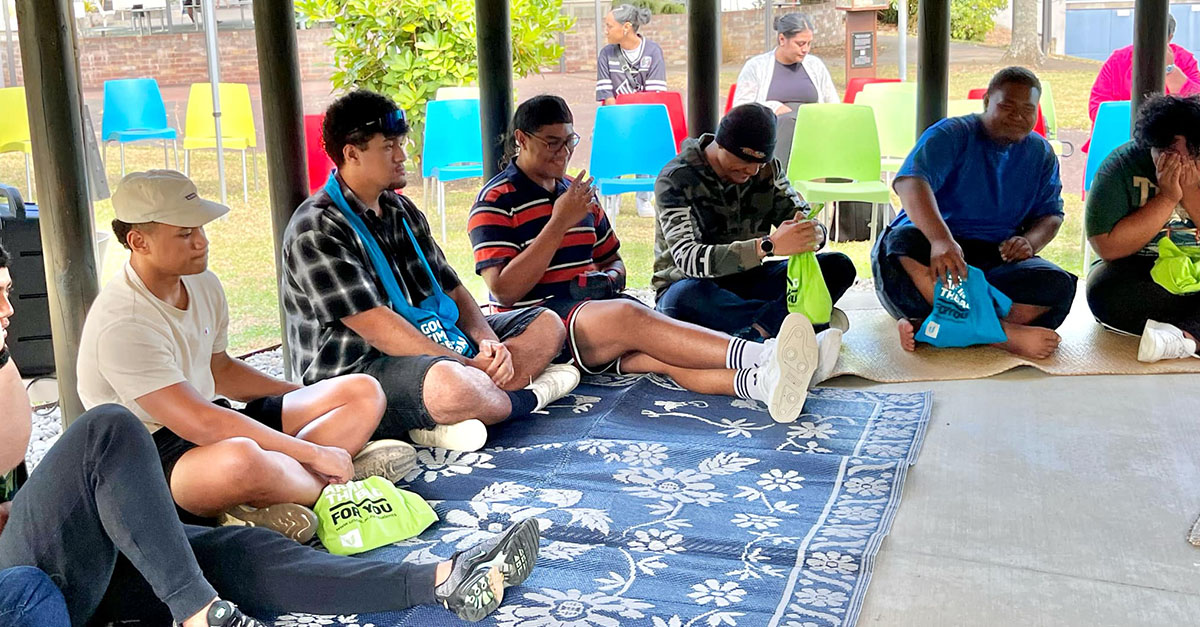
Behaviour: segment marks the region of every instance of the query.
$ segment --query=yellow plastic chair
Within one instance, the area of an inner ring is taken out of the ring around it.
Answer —
[[[248,182],[246,162],[246,154],[249,150],[253,162],[255,183],[257,189],[256,133],[248,85],[239,83],[219,83],[219,94],[221,109],[222,145],[224,149],[240,150],[242,154],[243,184],[243,201],[248,202]],[[211,83],[193,83],[190,88],[185,121],[185,136],[182,144],[185,154],[185,173],[190,175],[190,151],[216,148],[216,133],[213,115]]]
[[[35,201],[35,192],[31,176],[30,157],[32,153],[30,128],[24,87],[0,88],[0,124],[0,153],[20,152],[24,153],[27,184],[26,188],[30,195],[30,200]]]

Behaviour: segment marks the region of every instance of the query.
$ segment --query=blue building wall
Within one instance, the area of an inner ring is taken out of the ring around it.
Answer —
[[[1132,44],[1133,38],[1133,9],[1072,9],[1067,5],[1064,48],[1066,54],[1103,61],[1116,49]],[[1172,4],[1171,11],[1177,24],[1173,42],[1195,53],[1200,47],[1200,4]]]

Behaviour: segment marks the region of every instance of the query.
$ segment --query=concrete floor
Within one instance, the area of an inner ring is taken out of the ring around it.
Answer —
[[[989,379],[881,385],[848,376],[834,381],[832,385],[898,392],[934,390],[934,409],[921,457],[910,471],[894,527],[879,552],[859,625],[904,626],[1200,626],[1200,549],[1186,543],[1186,535],[1200,510],[1200,375],[1050,377],[1028,367]],[[858,289],[845,298],[847,308],[870,306],[874,295]]]

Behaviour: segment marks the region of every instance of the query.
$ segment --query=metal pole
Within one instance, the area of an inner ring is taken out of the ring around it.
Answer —
[[[72,43],[71,0],[17,0],[16,11],[39,200],[39,216],[60,404],[65,425],[84,412],[77,393],[76,360],[86,313],[99,291],[97,274],[92,209],[88,200],[80,87],[78,82],[76,53]]]
[[[172,0],[165,0],[165,6],[164,13],[166,25],[167,33],[173,32]]]
[[[917,119],[916,131],[918,136],[946,115],[948,92],[948,67],[950,32],[950,0],[922,0],[918,6],[918,23],[919,27],[917,76],[918,80]]]
[[[221,203],[227,205],[226,171],[223,150],[223,141],[219,84],[220,82],[219,53],[217,43],[217,27],[213,0],[203,0],[202,9],[202,20],[204,24],[207,54],[207,62],[213,101],[213,112]]]
[[[8,86],[16,86],[17,82],[15,64],[15,55],[11,32],[9,5],[9,0],[0,0],[0,11],[2,14],[4,24],[7,56]]]
[[[898,34],[899,46],[898,51],[899,77],[901,81],[907,81],[907,53],[908,31],[908,11],[907,0],[898,0]]]
[[[689,22],[688,39],[688,108],[689,136],[695,137],[716,131],[721,111],[719,104],[719,74],[721,54],[720,5],[719,0],[691,0],[688,7]]]
[[[1053,53],[1051,42],[1052,38],[1053,2],[1052,0],[1042,0],[1042,25],[1041,40],[1042,52],[1047,55]]]
[[[1131,108],[1132,125],[1136,125],[1139,106],[1151,95],[1164,92],[1169,0],[1139,0],[1135,3],[1134,26],[1134,51],[1132,73]]]
[[[282,252],[283,234],[295,210],[308,196],[308,185],[301,81],[293,0],[253,0],[253,15],[264,111],[272,111],[264,120],[265,145],[278,287],[282,293],[284,271]],[[293,373],[286,333],[281,336],[285,376],[290,379]],[[280,299],[281,328],[286,328],[285,313]]]
[[[772,0],[764,0],[764,51],[769,50],[775,46],[776,42],[774,26],[774,6]]]
[[[476,5],[477,40],[481,113],[481,129],[483,141],[484,175],[488,180],[500,172],[499,163],[504,153],[504,139],[513,111],[513,70],[509,0],[477,0]]]
[[[594,0],[594,26],[596,42],[596,56],[598,57],[600,52],[606,43],[606,39],[604,33],[604,27],[603,22],[605,14],[601,4],[601,0]]]

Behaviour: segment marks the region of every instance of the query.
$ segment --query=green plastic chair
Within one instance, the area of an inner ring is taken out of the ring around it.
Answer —
[[[916,136],[916,102],[915,95],[899,94],[886,94],[878,92],[859,93],[854,103],[870,107],[873,112],[877,130],[881,157],[881,170],[890,173],[896,173],[915,144]]]
[[[959,117],[976,113],[983,113],[983,101],[976,99],[952,99],[947,102],[947,117]]]
[[[860,94],[873,93],[880,93],[892,95],[901,94],[905,94],[910,95],[915,98],[917,87],[917,82],[893,82],[891,83],[871,83],[864,85]],[[855,102],[858,103],[857,97]]]
[[[881,168],[880,145],[872,108],[864,105],[835,103],[837,104],[808,104],[798,108],[794,137],[789,161],[788,176],[794,187],[807,202],[820,205],[838,201],[859,201],[883,204],[891,202],[887,185],[880,180]],[[872,241],[878,231],[876,211],[872,211]],[[816,179],[847,179],[851,182],[823,182]]]
[[[1064,155],[1064,145],[1069,146],[1071,150],[1066,156],[1074,154],[1074,145],[1058,139],[1057,134],[1058,128],[1055,104],[1052,87],[1049,82],[1042,80],[1042,86],[1041,105],[1046,128],[1046,138],[1050,143],[1056,155],[1060,157]]]

